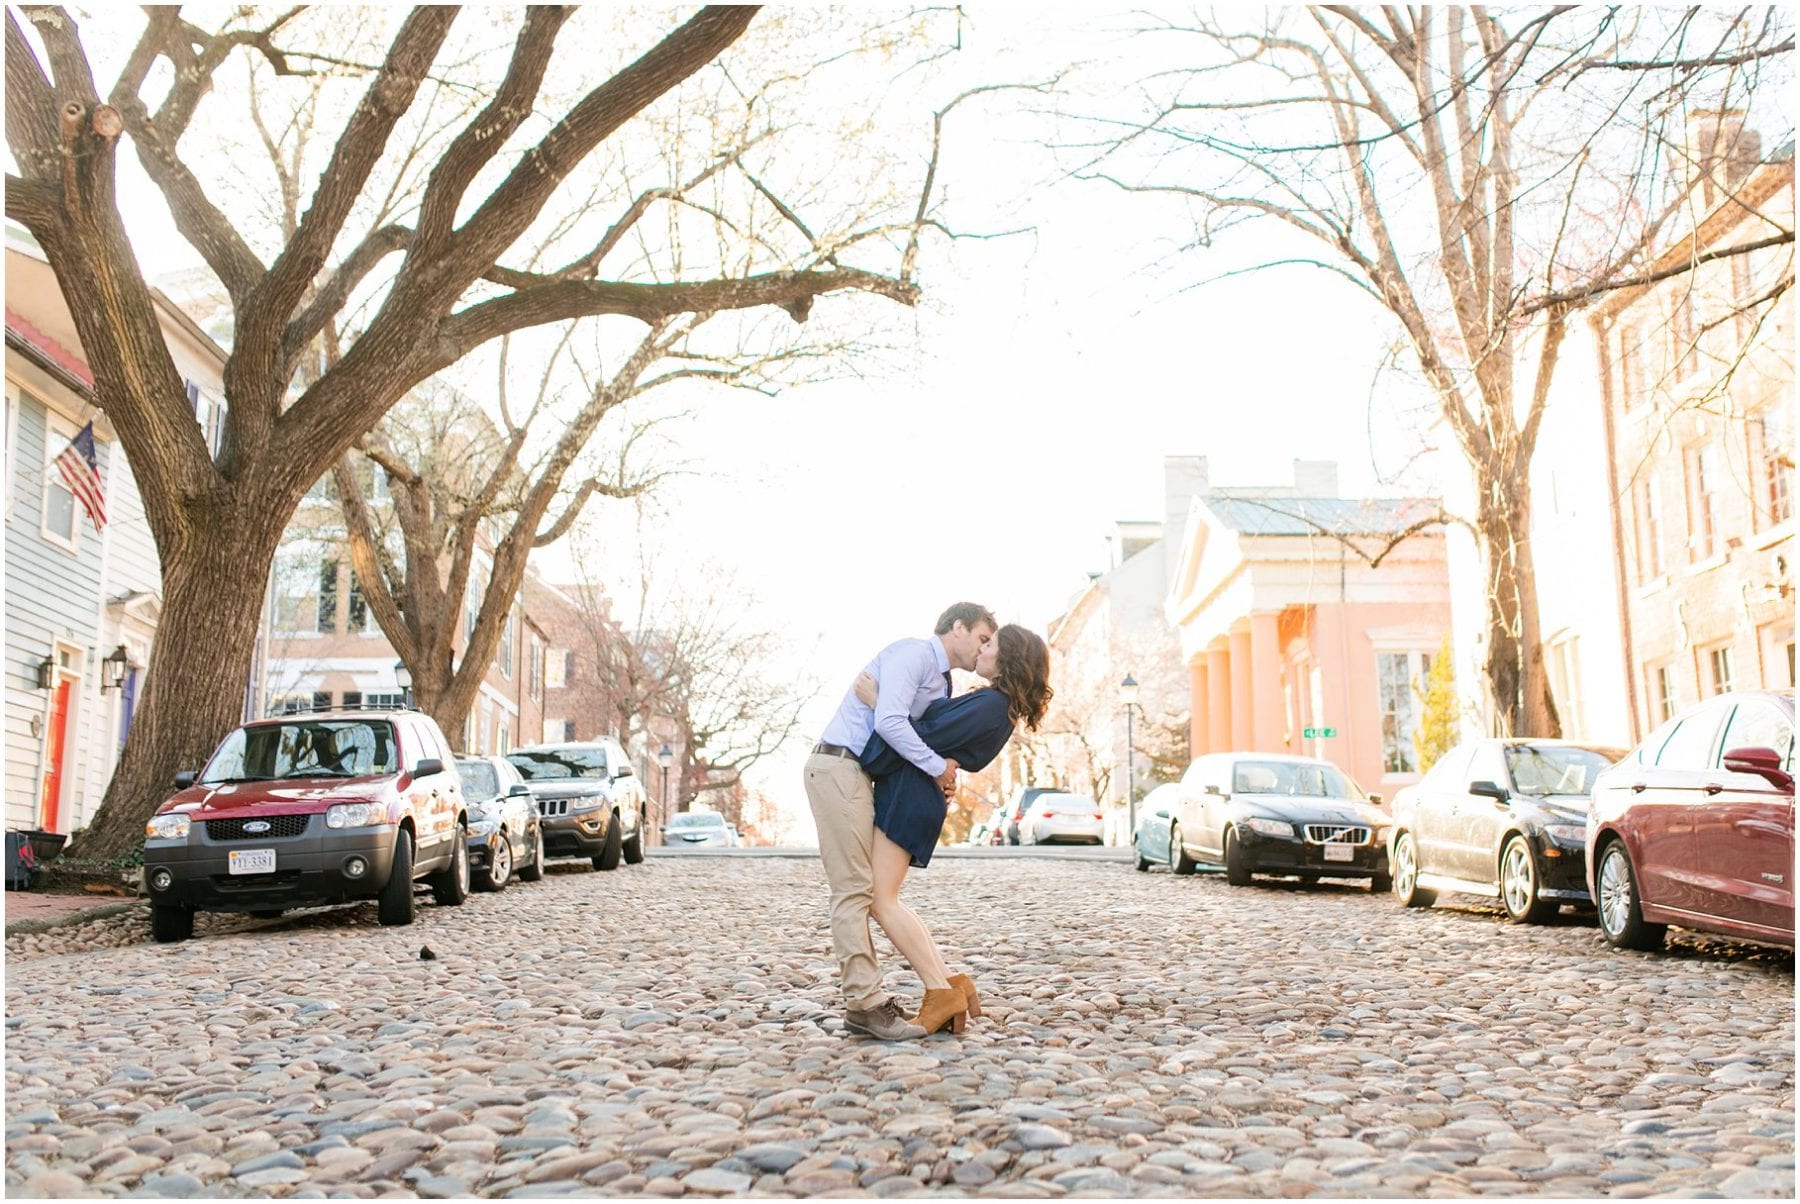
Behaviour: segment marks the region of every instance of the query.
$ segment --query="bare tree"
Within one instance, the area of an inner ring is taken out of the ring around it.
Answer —
[[[1188,250],[1207,248],[1242,222],[1274,223],[1284,249],[1246,270],[1303,265],[1345,279],[1395,318],[1477,484],[1474,522],[1487,564],[1487,675],[1503,733],[1557,733],[1540,643],[1530,532],[1529,466],[1570,315],[1611,290],[1643,282],[1666,235],[1705,202],[1699,182],[1731,179],[1711,169],[1745,149],[1718,137],[1688,139],[1689,109],[1768,105],[1793,45],[1785,15],[1775,9],[1671,10],[1566,7],[1502,12],[1481,7],[1318,8],[1267,10],[1259,25],[1229,27],[1216,17],[1149,31],[1178,42],[1179,60],[1142,82],[1143,111],[1109,118],[1076,174],[1140,194],[1161,194],[1189,204],[1196,229]],[[1724,253],[1742,253],[1792,238],[1791,229]]]
[[[642,20],[618,36],[596,40],[580,23],[609,19],[606,11],[544,6],[526,10],[500,69],[480,47],[493,25],[459,20],[455,7],[419,7],[398,17],[384,46],[361,66],[330,38],[337,30],[299,7],[271,19],[247,8],[206,29],[171,7],[152,7],[104,99],[87,35],[65,8],[28,5],[7,15],[6,132],[19,173],[6,179],[6,213],[32,231],[58,277],[96,380],[96,392],[130,459],[162,561],[164,608],[143,698],[117,772],[82,842],[94,854],[128,850],[176,769],[198,763],[236,719],[254,644],[261,589],[218,586],[265,581],[282,530],[304,492],[408,390],[506,333],[604,313],[659,331],[692,315],[774,307],[803,322],[819,297],[844,290],[914,305],[917,232],[929,226],[930,201],[857,225],[858,239],[817,246],[795,206],[772,187],[755,220],[724,243],[682,242],[683,256],[655,256],[669,240],[647,235],[640,221],[665,201],[654,187],[625,202],[607,229],[570,228],[583,252],[545,271],[508,264],[513,247],[538,244],[559,213],[583,210],[581,170],[649,110],[664,120],[707,123],[712,97],[736,89],[730,69],[705,70],[746,35],[755,8],[707,7],[565,102],[545,87],[559,44],[575,45],[588,79],[609,47],[646,35]],[[195,122],[226,62],[260,57],[277,83],[329,66],[358,86],[290,235],[242,228],[207,187],[206,122]],[[229,294],[235,334],[224,376],[229,415],[216,459],[204,444],[163,338],[120,210],[116,157],[126,137],[186,239]],[[417,140],[405,133],[442,94],[482,98],[477,111],[429,154],[395,163]],[[370,179],[398,171],[424,178],[406,217],[366,224]],[[757,247],[803,237],[808,254],[766,270]],[[743,173],[779,165],[777,147],[734,165]],[[362,26],[390,20],[371,10]]]
[[[684,811],[703,796],[719,803],[741,798],[745,772],[776,751],[799,730],[801,711],[817,683],[784,667],[786,639],[755,621],[753,600],[724,566],[699,563],[673,564],[640,548],[636,598],[628,600],[633,618],[621,622],[608,615],[592,629],[592,644],[615,707],[616,729],[628,742],[672,726],[677,736],[670,741],[678,757],[671,811]],[[598,573],[586,551],[575,558],[581,583],[575,591],[596,619],[602,619]],[[737,816],[726,805],[719,806],[731,819]]]

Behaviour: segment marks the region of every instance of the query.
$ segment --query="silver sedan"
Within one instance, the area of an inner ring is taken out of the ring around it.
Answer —
[[[708,812],[684,812],[672,816],[662,831],[664,845],[676,847],[739,847],[740,842],[734,830],[720,814]]]
[[[1067,843],[1102,844],[1104,839],[1104,821],[1102,808],[1090,798],[1062,792],[1048,792],[1039,795],[1033,800],[1019,824],[1024,842],[1032,844]]]

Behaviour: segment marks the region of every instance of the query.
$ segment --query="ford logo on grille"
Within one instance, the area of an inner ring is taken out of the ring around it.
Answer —
[[[260,833],[269,831],[271,826],[269,822],[258,820],[246,822],[243,829],[246,833]]]

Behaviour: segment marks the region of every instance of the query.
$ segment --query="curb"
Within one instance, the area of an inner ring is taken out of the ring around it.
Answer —
[[[139,901],[132,901],[98,905],[47,918],[25,918],[6,923],[4,930],[5,936],[38,934],[58,928],[87,922],[119,914],[138,907]]]

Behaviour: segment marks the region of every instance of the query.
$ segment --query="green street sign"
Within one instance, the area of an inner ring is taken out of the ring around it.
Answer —
[[[1329,738],[1337,736],[1337,729],[1330,727],[1308,727],[1303,729],[1303,737],[1308,739],[1319,738]]]

